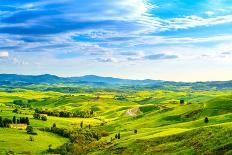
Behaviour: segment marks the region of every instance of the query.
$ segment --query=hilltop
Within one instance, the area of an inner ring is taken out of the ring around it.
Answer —
[[[47,74],[41,75],[28,75],[6,74],[0,74],[0,85],[22,86],[34,84],[39,84],[43,83],[54,84],[61,83],[68,84],[72,84],[88,86],[107,87],[118,87],[123,86],[128,88],[137,89],[141,88],[150,89],[166,89],[187,88],[196,89],[200,90],[201,89],[205,90],[214,88],[217,89],[231,89],[232,87],[232,81],[219,81],[197,82],[175,82],[171,81],[153,80],[149,79],[143,80],[123,79],[111,77],[104,77],[93,75],[89,75],[77,77],[61,77],[54,75]]]

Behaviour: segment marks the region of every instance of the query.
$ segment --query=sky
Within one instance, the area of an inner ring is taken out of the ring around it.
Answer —
[[[180,81],[199,81],[232,80],[232,0],[111,0],[4,0],[0,0],[0,73],[31,74],[29,75],[48,74],[52,74],[67,77],[71,76],[94,75],[107,76],[131,79],[150,79]]]

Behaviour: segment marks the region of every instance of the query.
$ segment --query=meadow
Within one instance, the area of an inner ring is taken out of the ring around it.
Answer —
[[[232,146],[232,130],[230,127],[232,124],[232,90],[228,89],[222,90],[196,90],[181,88],[177,90],[167,89],[142,89],[136,90],[125,88],[118,90],[105,91],[104,89],[95,89],[89,92],[87,91],[67,93],[53,90],[46,91],[36,89],[34,84],[32,88],[10,88],[11,91],[3,89],[0,93],[0,117],[10,119],[24,117],[28,117],[30,122],[28,126],[32,126],[37,135],[31,135],[27,133],[25,129],[0,128],[0,154],[73,154],[216,154],[220,153],[225,154],[231,154]],[[46,115],[46,120],[36,119],[34,115],[36,112],[42,115]],[[204,121],[207,117],[208,122]],[[29,139],[33,136],[33,140]]]

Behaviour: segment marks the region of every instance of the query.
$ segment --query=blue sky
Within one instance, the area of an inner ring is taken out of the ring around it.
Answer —
[[[77,76],[91,74],[116,77],[138,79],[156,79],[180,81],[232,80],[232,0],[200,0],[196,1],[192,0],[100,0],[36,0],[0,0],[0,73],[35,74],[43,74],[47,73],[54,74],[61,76]]]

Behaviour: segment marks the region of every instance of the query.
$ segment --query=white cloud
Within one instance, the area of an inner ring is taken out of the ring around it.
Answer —
[[[94,59],[99,62],[110,63],[117,63],[120,61],[118,59],[111,57],[107,57],[109,58],[100,58]]]
[[[205,18],[193,15],[191,16],[187,16],[183,18],[173,18],[169,20],[163,20],[165,26],[164,27],[163,26],[164,30],[169,29],[185,29],[197,27],[202,26],[209,26],[221,24],[228,23],[232,23],[232,15],[219,16],[210,18]]]
[[[209,16],[211,16],[215,14],[213,11],[206,11],[205,14]]]
[[[0,52],[0,58],[5,58],[9,57],[9,52],[5,51],[1,51],[3,52]]]

